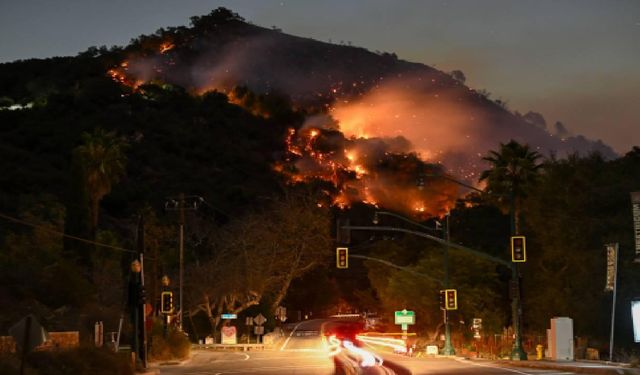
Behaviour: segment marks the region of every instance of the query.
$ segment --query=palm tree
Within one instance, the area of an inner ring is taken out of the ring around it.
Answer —
[[[98,220],[100,202],[104,196],[111,192],[112,188],[126,172],[126,158],[124,151],[127,145],[126,141],[116,136],[114,132],[108,132],[97,127],[93,133],[82,133],[83,144],[74,149],[74,159],[82,173],[82,180],[89,204],[90,228],[91,235],[95,236]]]
[[[520,229],[519,215],[523,199],[526,198],[528,188],[536,182],[541,165],[537,163],[541,156],[538,152],[531,150],[528,145],[524,145],[512,140],[508,144],[501,143],[499,151],[490,151],[488,156],[482,159],[491,163],[491,168],[482,172],[480,176],[480,181],[487,181],[485,191],[494,197],[502,208],[511,212],[512,218],[512,228],[513,234],[518,234]]]

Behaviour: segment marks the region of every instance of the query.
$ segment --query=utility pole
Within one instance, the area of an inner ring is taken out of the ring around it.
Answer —
[[[144,219],[143,215],[140,215],[138,223],[137,238],[137,243],[140,266],[140,285],[142,294],[140,310],[142,326],[139,327],[141,335],[140,339],[142,346],[140,349],[140,356],[143,364],[143,368],[147,368],[147,343],[148,345],[146,314],[145,288],[144,269],[144,253],[145,249],[144,230]]]
[[[169,198],[165,203],[165,210],[179,211],[179,299],[178,322],[178,330],[183,331],[184,299],[183,287],[184,283],[184,236],[185,214],[185,210],[189,210],[194,211],[198,209],[200,203],[205,202],[203,198],[199,196],[187,196],[183,193],[181,193],[177,199]]]

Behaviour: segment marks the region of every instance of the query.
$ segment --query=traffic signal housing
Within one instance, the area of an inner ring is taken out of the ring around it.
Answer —
[[[173,313],[173,293],[170,291],[165,291],[161,293],[161,313],[165,314],[169,314]]]
[[[526,238],[523,236],[511,236],[511,246],[512,262],[526,262]]]
[[[440,290],[440,308],[443,310],[457,310],[457,290],[455,289]]]
[[[348,267],[348,248],[344,247],[338,247],[336,250],[336,267],[339,269],[347,269]]]

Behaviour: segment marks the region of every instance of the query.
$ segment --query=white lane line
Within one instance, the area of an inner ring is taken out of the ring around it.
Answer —
[[[284,351],[284,349],[288,343],[298,327],[305,322],[303,321],[299,323],[294,327],[294,328],[287,339],[285,341],[282,346],[281,345],[280,351]]]
[[[208,359],[207,363],[212,364],[218,363],[221,362],[231,362],[246,361],[250,359],[249,355],[245,353],[230,353],[236,355],[244,356],[244,358],[240,359],[219,359],[213,358],[213,357]]]
[[[246,361],[249,360],[250,356],[248,354],[244,353],[238,353],[238,355],[242,355],[246,357],[242,360]]]
[[[329,367],[325,365],[303,365],[299,366],[290,366],[270,367],[266,367],[248,368],[218,372],[214,375],[231,374],[243,373],[266,372],[278,371],[289,370],[293,370],[316,369],[326,369]]]
[[[457,359],[457,358],[454,360],[468,364],[474,365],[474,366],[491,368],[496,369],[503,370],[523,375],[532,375],[531,373],[523,372],[518,370],[502,367],[492,366],[473,362],[462,359]]]
[[[321,359],[325,359],[327,358],[326,354],[322,354],[324,355],[316,355],[298,356],[276,357],[270,357],[258,358],[254,357],[252,358],[252,362],[264,361],[285,360],[289,360],[308,359],[312,360]],[[294,350],[292,350],[287,350],[287,352],[290,352]]]

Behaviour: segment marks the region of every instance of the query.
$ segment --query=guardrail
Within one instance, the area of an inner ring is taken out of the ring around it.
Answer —
[[[192,346],[193,348],[202,349],[225,350],[240,350],[244,351],[257,350],[264,350],[266,346],[265,344],[193,344]]]

